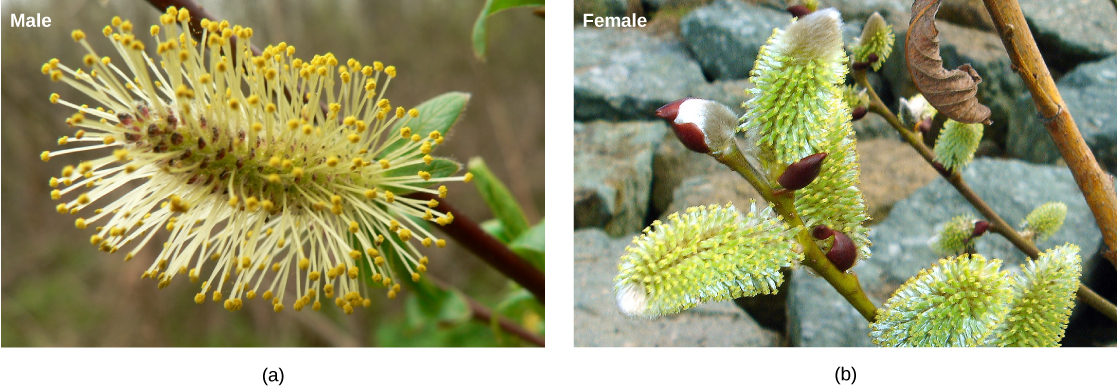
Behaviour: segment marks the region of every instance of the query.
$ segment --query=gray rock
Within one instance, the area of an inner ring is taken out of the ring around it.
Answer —
[[[791,17],[788,13],[743,2],[719,0],[710,5],[694,10],[681,20],[680,27],[684,40],[700,64],[707,77],[711,79],[742,79],[747,78],[760,48],[772,34],[774,28],[781,27],[788,23]]]
[[[1113,101],[1117,100],[1117,55],[1101,61],[1081,65],[1056,83],[1059,91],[1080,132],[1102,167],[1110,171],[1117,171],[1117,113],[1113,108]],[[1041,163],[1053,163],[1061,157],[1042,122],[1030,94],[1020,94],[1016,101],[1016,107],[1012,114],[1007,146],[1009,154],[1029,161]]]
[[[765,205],[763,198],[745,179],[735,172],[725,167],[718,170],[708,174],[690,176],[684,179],[674,191],[672,201],[665,211],[661,214],[660,219],[665,221],[671,213],[683,212],[690,207],[712,204],[720,204],[733,203],[740,211],[748,212],[750,200],[756,200],[759,206]]]
[[[596,227],[604,228],[610,235],[618,236],[637,232],[643,229],[651,190],[653,153],[668,130],[664,122],[636,122],[622,123],[592,122],[587,124],[575,123],[574,128],[575,149],[574,156],[574,218],[575,228]]]
[[[852,123],[857,139],[861,141],[879,138],[892,139],[899,139],[899,134],[884,118],[874,113],[867,113],[863,118]]]
[[[832,6],[841,12],[843,20],[857,20],[862,22],[875,12],[879,12],[888,21],[893,24],[902,23],[902,29],[906,29],[912,4],[912,0],[865,0],[861,1],[847,1],[825,2],[826,6]]]
[[[1015,96],[1027,90],[1019,76],[1011,70],[1011,62],[999,38],[996,34],[939,21],[936,25],[940,32],[939,39],[941,46],[940,52],[946,69],[953,69],[967,62],[979,73],[983,80],[978,86],[978,100],[991,108],[993,125],[985,129],[984,138],[999,144],[1005,144],[1010,119],[1015,113],[1016,105]],[[898,97],[909,97],[918,93],[910,77],[904,57],[904,40],[906,36],[906,28],[895,28],[897,36],[893,52],[881,70],[882,75],[888,80]]]
[[[1117,17],[1114,17],[1114,6],[1107,0],[1085,0],[1063,1],[1035,0],[1020,0],[1019,3],[1031,30],[1049,65],[1068,69],[1080,62],[1100,59],[1117,53]]]
[[[945,180],[937,179],[894,206],[888,218],[871,229],[872,257],[853,268],[869,298],[879,306],[906,280],[937,262],[939,258],[928,244],[939,225],[960,214],[978,214]],[[1101,236],[1092,216],[1069,171],[1064,168],[1033,165],[1013,160],[982,159],[976,160],[963,171],[963,176],[976,193],[1013,226],[1018,226],[1024,216],[1037,206],[1050,201],[1062,201],[1068,205],[1068,214],[1062,229],[1038,246],[1042,251],[1067,242],[1078,244],[1083,252],[1092,252],[1098,248]],[[797,273],[792,280],[789,313],[792,318],[789,336],[792,345],[811,346],[870,346],[867,324],[853,308],[833,290],[822,291],[830,286],[821,278]],[[976,251],[984,256],[1004,260],[1004,269],[1017,270],[1025,258],[1006,239],[989,233],[977,242]]]
[[[775,332],[762,328],[746,314],[729,301],[706,304],[685,311],[679,314],[655,319],[635,319],[624,316],[616,306],[613,290],[613,283],[620,257],[631,238],[611,239],[602,231],[594,229],[574,232],[572,244],[576,246],[574,260],[574,346],[775,346],[779,344],[779,335]]]
[[[736,113],[743,113],[742,104],[750,98],[753,85],[747,80],[717,80],[711,83],[702,83],[693,85],[688,96],[692,97],[711,100],[719,102],[728,106]]]
[[[666,212],[674,200],[676,190],[683,181],[690,177],[707,175],[730,170],[709,156],[691,151],[679,142],[672,132],[668,132],[663,140],[656,149],[653,162],[653,171],[654,175],[651,200],[653,209],[661,214]]]
[[[575,119],[579,121],[606,120],[614,121],[655,119],[654,111],[665,104],[687,96],[692,85],[705,83],[700,68],[678,38],[650,36],[638,29],[610,29],[576,28],[574,32],[574,79]]]

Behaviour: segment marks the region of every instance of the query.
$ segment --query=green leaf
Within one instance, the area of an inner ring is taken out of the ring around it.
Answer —
[[[487,0],[482,10],[475,23],[472,35],[472,41],[475,54],[478,59],[484,60],[486,51],[487,39],[486,21],[489,16],[504,10],[516,7],[529,6],[540,6],[544,5],[545,0]]]
[[[432,179],[452,176],[458,172],[461,168],[461,164],[455,161],[446,158],[438,157],[434,157],[430,165],[423,163],[419,163],[387,171],[383,176],[387,177],[415,175],[420,171],[426,171],[430,173]],[[412,192],[414,190],[395,187],[389,188],[395,195],[400,195]],[[417,188],[423,188],[435,184],[435,182],[431,182],[413,186]]]
[[[408,317],[408,324],[410,328],[417,329],[425,325],[434,324],[445,326],[452,326],[466,322],[472,317],[472,313],[463,295],[459,292],[452,290],[442,290],[425,279],[421,279],[419,285],[415,288],[421,288],[425,290],[415,292],[405,303],[405,311]]]
[[[517,323],[523,326],[524,320],[523,318],[527,312],[532,312],[540,318],[539,324],[543,325],[543,316],[545,316],[543,305],[539,303],[535,296],[525,289],[517,286],[514,290],[499,303],[492,311],[492,316],[490,320],[490,327],[499,339],[502,337],[498,321],[499,317],[504,316]],[[543,334],[542,330],[535,330],[525,326],[526,329],[533,331],[538,334]]]
[[[480,227],[487,233],[506,245],[510,243],[511,241],[506,232],[503,225],[499,219],[491,219],[481,222]]]
[[[515,239],[529,227],[527,220],[521,208],[506,186],[491,172],[480,157],[474,157],[469,161],[468,166],[470,173],[474,175],[473,183],[495,216],[503,225],[506,234],[510,239]]]
[[[408,121],[406,119],[399,121],[393,125],[389,135],[398,134],[400,129],[404,126],[404,121],[413,133],[425,138],[433,131],[440,131],[444,137],[452,125],[458,121],[463,113],[472,94],[463,92],[449,92],[429,99],[414,108],[420,112],[419,116]],[[398,138],[395,142],[389,145],[381,154],[387,155],[408,143],[409,139]]]
[[[545,271],[545,220],[542,220],[535,226],[520,235],[508,245],[514,253],[527,260],[534,266],[542,271]]]

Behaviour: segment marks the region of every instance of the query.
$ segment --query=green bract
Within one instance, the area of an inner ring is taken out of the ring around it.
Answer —
[[[705,302],[719,301],[753,295],[774,293],[783,280],[779,268],[793,265],[801,256],[793,250],[792,233],[768,206],[758,212],[754,201],[748,215],[741,215],[732,204],[691,207],[683,214],[671,214],[667,223],[656,221],[639,236],[634,238],[619,266],[619,273],[615,280],[615,291],[620,309],[628,315],[646,317],[677,313]]]
[[[985,343],[986,338],[1008,313],[1008,305],[1012,298],[1012,278],[1006,273],[999,271],[1001,260],[987,260],[980,255],[975,254],[941,259],[937,266],[924,270],[901,286],[881,309],[875,322],[870,325],[872,341],[879,346],[975,346]]]
[[[958,170],[971,162],[982,137],[983,127],[982,123],[969,124],[961,123],[948,118],[935,144],[934,150],[935,160],[949,170]]]
[[[1060,202],[1048,202],[1036,208],[1025,218],[1024,229],[1035,234],[1038,240],[1043,241],[1059,230],[1062,226],[1067,213],[1067,208],[1065,204]]]
[[[1079,248],[1071,243],[1043,252],[1039,258],[1022,265],[1023,274],[1013,288],[1015,300],[1003,324],[991,337],[990,344],[998,346],[1017,346],[1024,347],[1057,346],[1063,337],[1074,303],[1075,293],[1079,284],[1079,276],[1081,272]]]

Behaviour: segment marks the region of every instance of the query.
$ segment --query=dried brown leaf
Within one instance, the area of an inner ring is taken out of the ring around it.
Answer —
[[[991,110],[977,100],[977,85],[983,80],[969,64],[965,64],[953,70],[948,70],[943,67],[938,38],[939,33],[933,22],[942,0],[915,0],[912,9],[912,15],[905,41],[905,54],[910,75],[915,85],[931,105],[948,117],[958,122],[991,124],[989,118]]]

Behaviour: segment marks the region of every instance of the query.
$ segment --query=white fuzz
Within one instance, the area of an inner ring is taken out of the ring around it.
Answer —
[[[737,125],[737,118],[734,112],[728,107],[715,101],[699,99],[690,99],[683,102],[679,107],[678,114],[673,122],[679,125],[693,123],[703,132],[706,143],[713,153],[718,153],[728,148],[731,144]]]

